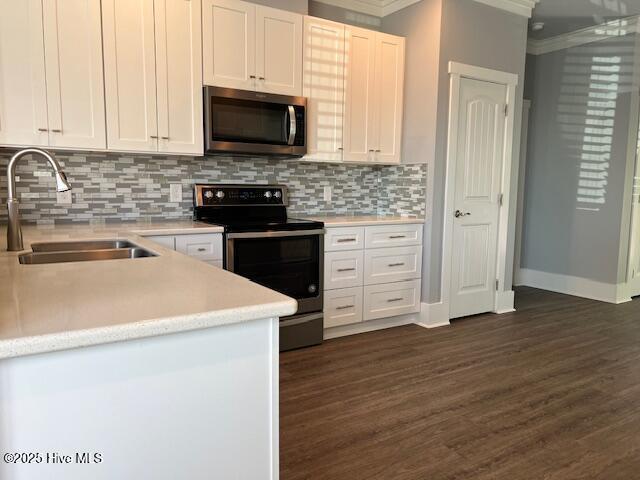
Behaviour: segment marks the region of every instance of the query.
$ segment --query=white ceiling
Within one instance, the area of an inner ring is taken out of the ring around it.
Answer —
[[[533,11],[532,22],[545,22],[545,28],[539,32],[530,32],[530,37],[534,39],[544,39],[600,24],[608,21],[640,14],[640,0],[541,0]]]

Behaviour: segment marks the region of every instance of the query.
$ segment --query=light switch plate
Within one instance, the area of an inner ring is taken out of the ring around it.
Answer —
[[[72,204],[72,191],[68,190],[69,191],[61,192],[57,192],[57,203],[60,204],[65,205]]]
[[[170,184],[170,202],[180,203],[183,199],[182,188],[182,184],[176,183],[174,184]]]
[[[323,197],[325,202],[330,203],[332,202],[332,187],[330,186],[324,186],[324,188]]]

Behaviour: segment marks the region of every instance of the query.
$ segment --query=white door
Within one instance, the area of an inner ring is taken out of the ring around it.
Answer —
[[[156,49],[159,152],[194,154],[203,155],[202,74],[201,27],[201,5],[199,0],[184,1],[168,0],[155,0]]]
[[[43,0],[44,39],[49,129],[49,143],[51,147],[93,149],[106,149],[106,143],[102,42],[100,0]]]
[[[375,162],[394,163],[400,163],[402,121],[403,109],[404,57],[405,39],[400,37],[378,33],[376,43],[375,113],[377,138],[374,140]]]
[[[113,150],[140,151],[158,151],[158,138],[156,96],[156,78],[153,0],[102,0],[104,40],[104,61],[108,149]]]
[[[42,4],[40,0],[0,0],[0,145],[19,145],[48,146],[48,126],[46,104],[46,92],[42,16]]]
[[[376,32],[354,27],[346,27],[345,61],[347,70],[345,76],[345,93],[344,160],[362,162],[373,161],[375,154],[374,142],[377,137],[377,131],[375,121],[374,97]]]
[[[344,67],[345,29],[344,25],[307,16],[305,20],[303,94],[307,99],[307,143],[308,153],[305,158],[317,161],[342,161],[344,105]]]
[[[203,19],[202,26],[203,46],[204,84],[208,85],[249,90],[254,90],[256,86],[255,59],[256,4],[235,0],[203,0],[202,11]]]
[[[445,213],[454,216],[451,282],[450,319],[491,311],[495,309],[497,243],[500,203],[500,189],[504,155],[507,89],[504,85],[463,78],[460,84],[459,113],[457,129],[457,153],[455,179],[454,211]]]
[[[302,69],[303,17],[299,14],[262,6],[256,6],[256,64],[257,90],[272,93],[285,95],[298,96],[302,95]]]

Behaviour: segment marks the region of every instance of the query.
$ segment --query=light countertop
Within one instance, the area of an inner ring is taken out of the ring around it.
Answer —
[[[326,227],[339,227],[362,226],[384,225],[405,224],[423,224],[425,219],[416,217],[392,216],[314,216],[312,217],[308,217],[314,220],[324,222]]]
[[[0,226],[0,359],[212,327],[263,318],[279,317],[294,314],[297,308],[296,301],[231,273],[165,248],[139,235],[177,235],[185,233],[213,233],[223,231],[218,227],[188,221],[164,223],[129,223],[100,225],[46,226],[22,226],[26,251],[32,242],[83,239],[116,238],[127,239],[159,255],[158,257],[35,265],[19,265],[19,252],[6,252],[6,226]]]

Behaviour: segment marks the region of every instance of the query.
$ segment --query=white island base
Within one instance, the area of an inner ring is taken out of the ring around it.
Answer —
[[[4,480],[112,480],[116,479],[193,480],[277,480],[278,473],[278,319],[262,319],[186,332],[0,360],[0,454],[5,455],[26,454],[15,464],[0,460],[0,478]]]

